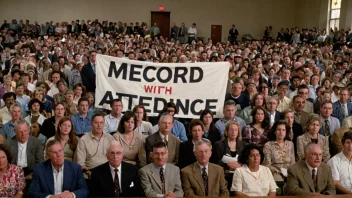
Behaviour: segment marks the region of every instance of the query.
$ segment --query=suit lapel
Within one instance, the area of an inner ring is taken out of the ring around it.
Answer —
[[[216,175],[216,173],[210,170],[215,170],[209,162],[208,164],[208,196],[209,194],[209,188],[210,190],[213,186],[213,181],[215,181]],[[215,183],[214,186],[216,185]]]
[[[197,163],[195,163],[197,162],[193,163],[193,174],[194,178],[198,183],[202,190],[205,196],[205,190],[202,176],[201,175],[200,169]],[[208,178],[209,180],[209,177]]]
[[[30,136],[27,143],[26,153],[27,159],[27,166],[29,167],[31,163],[31,160],[33,160],[31,156],[31,150],[33,145],[31,144],[33,143],[31,137],[32,136]]]
[[[99,174],[102,174],[102,181],[99,182],[106,182],[105,185],[105,190],[108,189],[109,191],[110,192],[104,194],[115,195],[114,188],[115,188],[113,179],[110,168],[109,163],[108,161],[104,166],[104,170]],[[125,177],[124,171],[122,171],[124,167],[122,161],[121,170],[121,179],[122,185],[121,183],[122,191],[123,193],[124,191],[124,180],[123,180]]]
[[[151,164],[150,171],[151,169],[152,176],[155,181],[159,187],[161,191],[162,189],[160,175],[157,168],[153,165],[155,164]]]
[[[51,162],[52,161],[48,160],[45,162],[46,170],[45,170],[47,173],[45,178],[46,180],[46,182],[48,186],[48,188],[50,192],[50,194],[54,194],[54,182],[53,171],[52,167]]]
[[[311,174],[306,164],[305,163],[304,159],[301,163],[302,167],[302,171],[304,178],[309,186],[312,192],[315,192],[315,188],[313,182]]]
[[[321,169],[323,168],[318,168],[317,175],[317,182],[316,186],[317,184],[316,188],[316,192],[320,192],[320,188],[318,187],[320,187],[320,183],[323,182],[324,174],[323,170]]]
[[[170,178],[173,177],[169,174],[173,171],[170,170],[170,166],[167,165],[169,164],[166,164],[165,169],[165,175],[164,173],[165,177],[164,175],[165,179],[165,192],[170,192],[168,186],[169,188],[169,184]],[[172,190],[173,192],[173,189]]]
[[[71,170],[70,168],[69,170],[69,167],[66,161],[64,163],[63,178],[64,176],[63,180],[63,184],[62,191],[69,190],[70,190],[72,186],[71,187],[70,177],[71,179],[73,174]]]
[[[18,158],[18,144],[17,140],[15,141],[13,140],[12,139],[11,144],[13,144],[13,152],[14,156],[13,163],[17,164],[16,158],[17,160]]]
[[[129,173],[128,175],[129,171],[127,167],[126,167],[124,162],[121,162],[121,182],[122,192],[124,192],[126,188],[127,189],[128,189],[130,184]],[[112,184],[113,182],[111,175],[111,173],[109,177],[111,181]],[[110,168],[109,167],[109,172],[110,172]]]

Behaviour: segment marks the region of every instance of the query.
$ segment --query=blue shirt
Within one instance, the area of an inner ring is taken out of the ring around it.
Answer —
[[[225,126],[227,122],[227,120],[223,118],[219,119],[215,124],[216,129],[217,128],[221,135],[222,136],[223,136],[225,128]],[[246,124],[244,120],[236,116],[235,116],[234,120],[238,122],[240,126],[241,130],[242,132],[246,126]]]
[[[77,135],[80,134],[84,134],[92,131],[91,124],[91,117],[88,113],[84,119],[79,113],[75,115],[72,115],[71,117],[75,132]]]
[[[184,142],[188,140],[186,133],[186,131],[184,126],[180,121],[176,120],[174,120],[174,125],[171,131],[171,135],[172,134],[179,138],[181,142]]]
[[[5,124],[3,126],[0,130],[0,134],[4,136],[5,139],[10,139],[15,136],[14,129],[15,125],[11,122],[13,121],[10,121]]]
[[[21,109],[23,117],[26,117],[27,116],[28,106],[30,99],[30,97],[26,95],[16,95],[16,103],[20,105],[21,107]]]

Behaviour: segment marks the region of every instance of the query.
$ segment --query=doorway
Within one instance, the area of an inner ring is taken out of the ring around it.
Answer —
[[[160,30],[160,36],[167,37],[169,37],[170,31],[170,12],[158,11],[151,11],[151,27],[147,29],[151,29],[152,25],[153,27],[154,23],[156,23]]]
[[[215,44],[219,42],[221,42],[222,32],[222,25],[211,25],[211,37],[213,44]]]

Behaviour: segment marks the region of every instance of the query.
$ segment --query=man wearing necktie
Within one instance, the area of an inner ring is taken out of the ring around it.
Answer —
[[[336,193],[335,186],[332,179],[332,172],[330,167],[326,164],[322,162],[322,151],[321,147],[317,144],[313,143],[309,143],[305,149],[305,159],[297,162],[289,167],[288,170],[287,183],[285,187],[285,191],[287,195],[298,196],[306,196],[329,195],[335,195]]]
[[[197,160],[198,161],[186,167],[181,170],[182,184],[183,189],[186,197],[197,196],[229,196],[229,192],[227,188],[227,182],[225,179],[223,167],[219,166],[215,164],[209,163],[209,159],[212,153],[212,146],[210,140],[204,139],[195,143],[194,150],[194,154]]]
[[[320,111],[320,115],[323,126],[320,130],[319,133],[324,136],[332,136],[335,130],[339,129],[340,127],[340,123],[338,119],[332,116],[331,116],[333,109],[333,105],[331,101],[325,101],[319,106],[321,106]]]
[[[352,105],[350,99],[349,101],[350,96],[349,91],[347,88],[345,89],[340,90],[339,95],[339,100],[333,103],[333,116],[339,119],[340,123],[341,126],[343,121],[346,117],[347,117],[352,115]]]
[[[178,197],[183,197],[184,194],[181,185],[180,175],[178,167],[172,164],[167,163],[169,153],[164,142],[158,142],[152,146],[154,147],[150,153],[153,162],[144,167],[139,170],[140,178],[142,186],[144,192],[147,197],[169,197],[173,198]]]
[[[91,170],[91,178],[89,184],[89,189],[90,197],[140,197],[144,196],[140,183],[138,169],[135,165],[122,161],[124,155],[123,150],[119,142],[115,141],[110,141],[110,145],[107,149],[106,156],[109,161]]]

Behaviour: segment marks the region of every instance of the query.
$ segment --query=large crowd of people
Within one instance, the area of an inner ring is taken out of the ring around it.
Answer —
[[[238,38],[239,32],[234,24],[229,31],[227,42],[213,43],[211,39],[204,41],[198,38],[196,23],[187,28],[185,23],[179,24],[173,23],[168,36],[161,36],[158,24],[154,24],[149,28],[147,24],[100,21],[95,20],[40,24],[21,20],[4,21],[0,28],[0,184],[0,197],[21,197],[25,195],[32,197],[169,197],[245,195],[249,196],[302,195],[315,195],[352,194],[351,169],[352,153],[352,46],[349,42],[352,38],[350,30],[323,30],[299,28],[281,29],[275,38],[273,27],[266,27],[263,38],[254,41],[249,37]],[[178,108],[173,102],[168,102],[158,117],[148,117],[144,106],[140,104],[125,112],[120,98],[113,99],[110,104],[111,111],[95,107],[96,75],[96,54],[102,54],[131,60],[168,63],[229,62],[229,71],[222,76],[228,80],[222,118],[214,118],[214,113],[208,109],[203,109],[198,120],[177,118]]]

